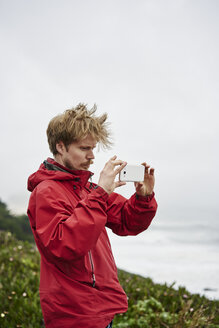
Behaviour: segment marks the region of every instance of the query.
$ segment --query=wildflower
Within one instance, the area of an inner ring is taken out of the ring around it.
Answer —
[[[1,317],[4,318],[5,316],[5,314],[3,313],[1,313]]]
[[[20,246],[19,244],[18,249],[21,250],[22,248],[21,244]]]
[[[24,296],[22,297],[26,297],[27,295],[27,293],[25,291],[22,295]]]
[[[136,291],[140,291],[141,289],[140,288],[136,288]]]
[[[190,308],[190,312],[193,312],[194,310],[194,308]]]
[[[8,296],[8,299],[11,300],[13,298],[10,296]]]
[[[13,257],[10,257],[9,260],[10,261],[12,262],[14,260]]]
[[[17,293],[14,291],[12,291],[11,294],[14,295]]]
[[[17,247],[14,247],[13,250],[16,251],[17,249]]]
[[[187,296],[189,295],[185,294],[184,293],[183,298],[187,299],[189,297]]]

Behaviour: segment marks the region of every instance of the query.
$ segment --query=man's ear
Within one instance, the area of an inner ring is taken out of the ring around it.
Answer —
[[[57,152],[61,155],[63,155],[63,154],[66,150],[66,148],[63,142],[61,141],[56,144],[56,148]]]

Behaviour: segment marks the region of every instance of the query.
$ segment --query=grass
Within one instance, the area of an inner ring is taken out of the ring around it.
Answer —
[[[219,328],[219,301],[212,301],[202,296],[190,294],[184,287],[176,289],[166,284],[155,284],[150,278],[146,278],[120,270],[118,272],[120,282],[127,294],[129,303],[129,309],[125,314],[117,315],[114,320],[114,328],[136,328],[140,327],[149,328],[169,327],[178,328],[190,327],[205,328],[209,327],[214,328]],[[0,232],[0,327],[5,328],[14,328],[18,327],[27,328],[39,328],[44,326],[40,305],[38,288],[39,284],[39,273],[40,259],[39,254],[34,245],[28,242],[19,241],[9,232]]]
[[[219,327],[219,301],[212,301],[203,296],[196,294],[191,294],[183,287],[176,289],[173,288],[174,284],[170,285],[164,284],[155,284],[150,278],[146,278],[123,271],[119,270],[119,276],[120,282],[127,294],[129,303],[129,309],[124,315],[118,315],[115,319],[115,327],[119,328],[156,327],[170,327],[179,328],[194,327],[201,328],[210,327],[214,328]]]

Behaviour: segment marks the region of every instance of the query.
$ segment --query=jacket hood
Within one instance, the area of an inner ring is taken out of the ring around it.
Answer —
[[[58,181],[71,180],[77,182],[84,186],[87,182],[88,180],[93,174],[92,172],[84,170],[71,170],[61,165],[50,158],[48,158],[48,159],[44,161],[36,172],[29,176],[28,180],[27,189],[32,192],[39,183],[45,180],[60,180]]]

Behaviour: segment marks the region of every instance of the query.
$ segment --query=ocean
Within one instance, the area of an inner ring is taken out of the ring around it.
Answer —
[[[175,283],[174,287],[182,286],[186,287],[189,292],[204,295],[210,299],[219,299],[219,221],[216,217],[209,220],[200,219],[198,220],[192,220],[187,218],[187,220],[162,220],[159,216],[159,220],[154,220],[149,228],[144,232],[136,236],[121,237],[114,234],[109,230],[108,231],[117,267],[133,273],[139,274],[146,277],[150,277],[154,282],[171,284]]]

